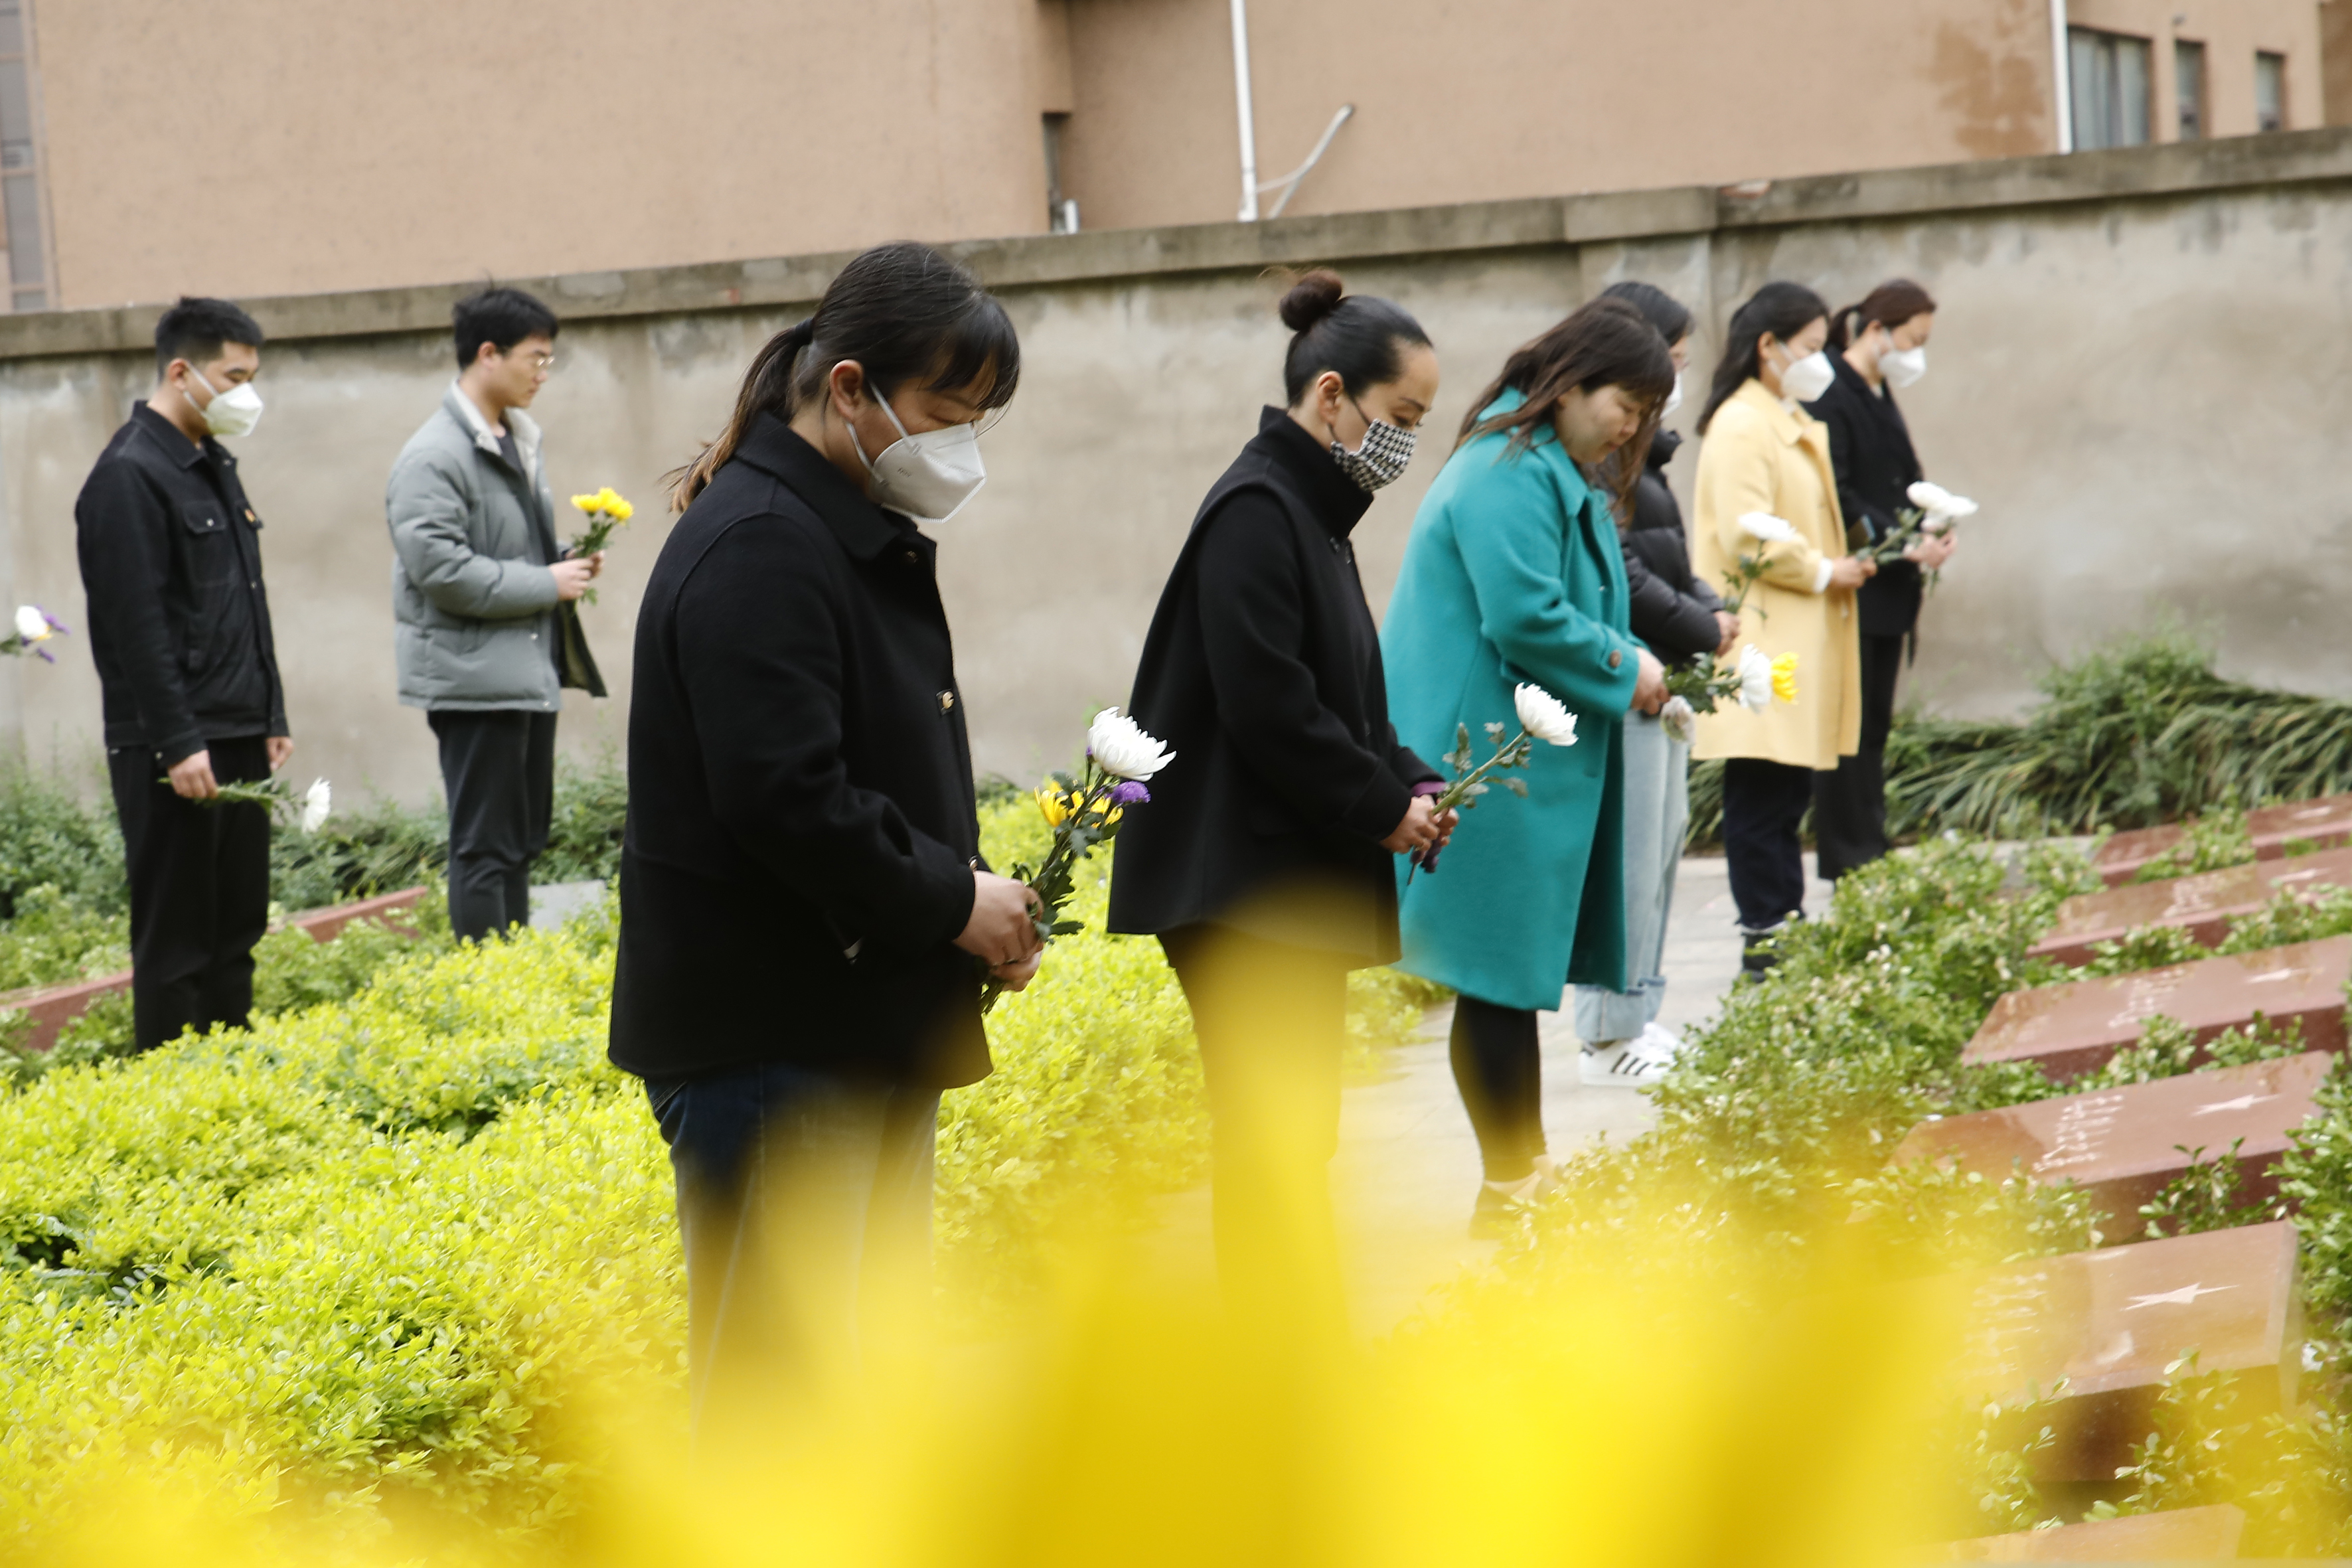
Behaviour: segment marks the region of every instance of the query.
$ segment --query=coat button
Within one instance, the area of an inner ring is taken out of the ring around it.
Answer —
[[[1622,668],[1623,660],[1622,651],[1619,649],[1612,649],[1608,657],[1607,665],[1612,671]]]
[[[912,565],[919,563],[919,556],[916,551],[909,549],[904,552],[904,559],[907,563]]]
[[[940,710],[944,714],[951,711],[955,705],[955,697],[952,690],[942,690],[938,693],[937,699]]]

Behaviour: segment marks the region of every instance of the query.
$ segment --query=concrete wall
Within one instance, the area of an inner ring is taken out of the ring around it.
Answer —
[[[1417,312],[1440,347],[1445,387],[1423,458],[1376,503],[1359,535],[1368,587],[1384,604],[1412,515],[1470,397],[1509,349],[1612,280],[1643,277],[1690,300],[1706,323],[1697,363],[1711,363],[1717,323],[1760,281],[1792,276],[1843,304],[1895,272],[1920,278],[1943,301],[1930,375],[1904,398],[1930,474],[1984,503],[1927,616],[1910,693],[1958,714],[2013,710],[2045,662],[2172,614],[2212,628],[2233,675],[2352,696],[2352,647],[2337,633],[2352,588],[2352,488],[2339,436],[2352,412],[2339,345],[2352,288],[2352,132],[2318,132],[1790,182],[1738,195],[1700,188],[975,244],[963,250],[1005,295],[1025,344],[1023,394],[986,445],[990,488],[943,531],[942,568],[981,767],[1022,775],[1066,759],[1090,705],[1120,700],[1165,570],[1199,498],[1277,393],[1282,345],[1267,265],[1326,260]],[[436,779],[423,717],[394,705],[381,486],[390,460],[449,376],[446,289],[254,300],[273,338],[261,377],[270,413],[239,451],[260,512],[301,773],[421,799]],[[667,531],[657,479],[717,429],[755,344],[802,311],[841,258],[819,257],[535,281],[567,314],[559,369],[539,403],[558,492],[611,483],[641,503],[587,622],[616,695],[566,710],[565,742],[575,752],[619,740],[627,696],[628,638],[639,588]],[[34,599],[80,623],[69,511],[86,467],[148,379],[152,311],[114,310],[0,320],[0,605]],[[96,683],[78,639],[58,664],[0,667],[0,729],[39,764],[81,770],[95,754]]]

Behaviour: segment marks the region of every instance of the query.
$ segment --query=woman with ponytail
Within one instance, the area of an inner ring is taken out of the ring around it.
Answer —
[[[1937,303],[1918,283],[1896,279],[1878,286],[1859,303],[1834,313],[1828,347],[1836,380],[1809,408],[1826,427],[1841,503],[1848,526],[1866,531],[1873,543],[1883,542],[1900,526],[1899,513],[1911,506],[1907,489],[1925,477],[1895,394],[1924,376]],[[1891,727],[1903,646],[1915,632],[1923,600],[1925,574],[1943,568],[1956,543],[1949,531],[1921,537],[1883,565],[1857,595],[1862,714],[1858,750],[1831,772],[1815,774],[1813,825],[1820,874],[1832,880],[1886,852],[1884,755]]]
[[[1278,307],[1292,336],[1283,368],[1286,405],[1263,409],[1256,434],[1209,491],[1169,578],[1145,641],[1131,702],[1136,721],[1171,747],[1179,761],[1151,780],[1152,805],[1124,826],[1116,842],[1109,929],[1160,936],[1192,1009],[1214,1124],[1214,1230],[1224,1291],[1238,1315],[1262,1325],[1331,1326],[1342,1307],[1325,1166],[1336,1147],[1348,971],[1389,963],[1398,955],[1393,857],[1442,845],[1449,824],[1429,809],[1440,775],[1395,738],[1375,624],[1360,584],[1349,537],[1380,489],[1402,474],[1438,391],[1438,362],[1424,331],[1389,300],[1345,294],[1338,276],[1319,269],[1297,280]]]
[[[940,1092],[988,1073],[979,1001],[988,975],[1019,990],[1036,968],[1032,894],[979,860],[971,752],[927,525],[949,521],[983,481],[976,425],[1013,395],[1021,363],[1010,319],[965,268],[928,247],[905,242],[867,250],[841,269],[811,318],[774,336],[753,361],[729,426],[677,481],[678,519],[650,576],[637,626],[610,1058],[643,1079],[674,1165],[688,1276],[692,1399],[698,1427],[728,1399],[734,1416],[759,1418],[754,1403],[856,1362],[856,1323],[886,1269],[913,1301],[927,1295],[934,1130]]]
[[[1825,428],[1801,406],[1828,389],[1835,375],[1823,351],[1830,327],[1828,309],[1815,291],[1796,283],[1769,282],[1734,313],[1698,428],[1705,437],[1696,471],[1693,538],[1696,569],[1721,591],[1740,573],[1760,568],[1740,610],[1743,641],[1769,656],[1796,655],[1797,698],[1753,713],[1731,703],[1697,719],[1694,760],[1723,760],[1723,833],[1729,880],[1745,941],[1743,970],[1757,975],[1772,963],[1771,935],[1802,910],[1805,882],[1800,832],[1816,779],[1857,750],[1861,713],[1855,594],[1875,568],[1851,553]]]

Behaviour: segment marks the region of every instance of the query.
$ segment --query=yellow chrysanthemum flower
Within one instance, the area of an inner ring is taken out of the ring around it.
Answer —
[[[1058,827],[1069,816],[1069,801],[1059,790],[1048,787],[1042,787],[1034,793],[1041,813],[1050,826]]]
[[[1775,657],[1771,662],[1773,693],[1780,700],[1792,704],[1799,699],[1796,676],[1799,656],[1792,651]]]
[[[584,513],[592,514],[598,510],[600,496],[596,494],[575,494],[570,498],[571,505]]]

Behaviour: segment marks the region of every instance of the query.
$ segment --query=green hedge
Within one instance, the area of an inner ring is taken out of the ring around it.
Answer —
[[[2040,682],[2043,700],[2019,723],[1938,719],[1910,710],[1898,715],[1886,752],[1888,832],[1904,841],[1948,830],[1998,838],[2028,838],[2146,826],[2204,814],[2222,805],[2309,798],[2352,789],[2352,702],[2244,685],[2216,675],[2211,648],[2176,631],[2121,641],[2073,664],[2055,667]],[[1720,763],[1693,768],[1692,843],[1714,844],[1720,835]]]

